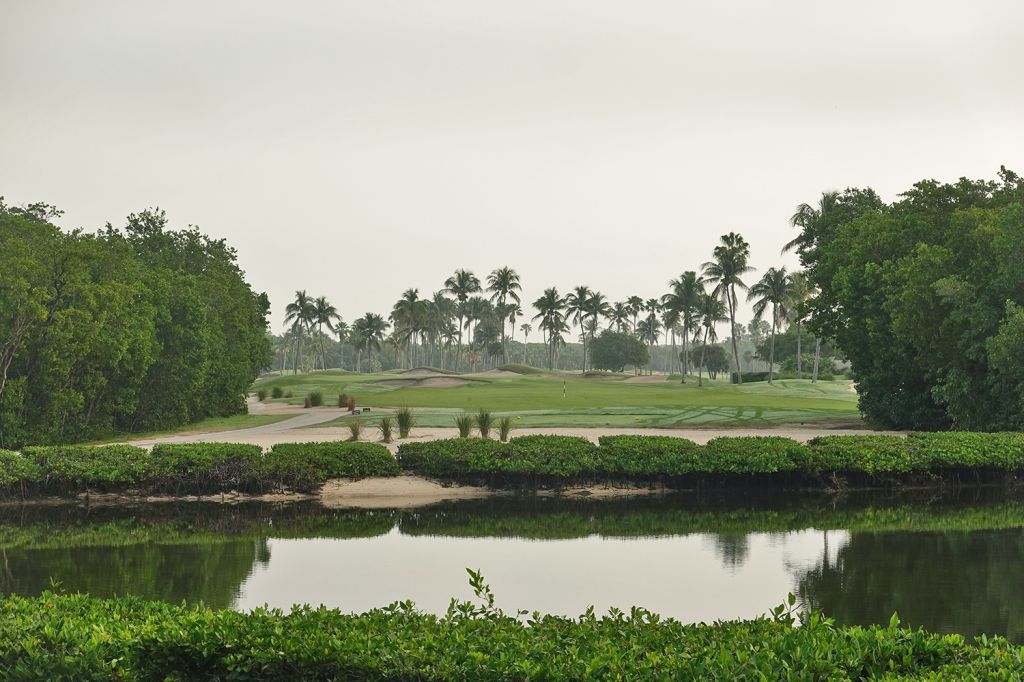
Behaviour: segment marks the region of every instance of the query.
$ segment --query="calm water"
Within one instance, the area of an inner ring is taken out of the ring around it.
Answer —
[[[805,606],[822,610],[844,624],[886,622],[893,611],[912,624],[943,632],[1000,634],[1024,642],[1024,500],[1006,493],[979,490],[946,497],[712,497],[684,496],[624,501],[570,501],[547,498],[507,498],[442,505],[415,510],[328,510],[313,504],[228,506],[203,503],[132,508],[0,508],[0,591],[34,595],[58,583],[62,589],[104,596],[131,594],[173,601],[200,600],[212,606],[248,609],[265,604],[285,608],[296,602],[321,603],[357,612],[410,598],[423,610],[443,612],[451,598],[471,599],[464,568],[479,568],[496,593],[500,607],[577,615],[593,604],[599,612],[638,605],[687,622],[759,615],[794,593]]]

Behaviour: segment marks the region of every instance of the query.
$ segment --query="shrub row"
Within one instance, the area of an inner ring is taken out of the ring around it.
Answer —
[[[585,479],[693,480],[707,477],[719,479],[765,477],[800,483],[844,478],[854,482],[899,482],[909,475],[954,477],[1024,473],[1024,433],[916,433],[909,436],[828,436],[816,438],[805,445],[786,437],[717,437],[702,446],[686,439],[662,436],[601,436],[598,447],[583,438],[559,436],[529,436],[514,438],[508,443],[477,439],[458,439],[402,444],[397,457],[402,468],[427,476],[452,479],[484,479],[493,482],[546,478],[566,480]]]
[[[46,593],[36,598],[12,596],[0,600],[0,668],[6,679],[31,680],[82,679],[250,679],[273,680],[398,679],[437,680],[704,679],[1019,679],[1024,672],[1024,651],[1000,637],[981,638],[970,644],[960,635],[939,635],[900,626],[895,616],[887,626],[843,627],[817,614],[799,618],[781,606],[769,617],[689,626],[638,608],[597,618],[591,610],[577,619],[537,614],[525,622],[488,606],[454,602],[445,616],[425,615],[406,602],[360,614],[346,614],[336,609],[295,606],[289,613],[262,608],[246,613],[133,599],[103,600],[81,595],[62,596]],[[476,593],[487,599],[486,587]]]
[[[151,492],[201,494],[229,491],[262,492],[285,489],[306,492],[313,491],[329,478],[360,478],[370,476],[394,476],[400,472],[397,462],[387,449],[379,444],[357,442],[280,443],[265,453],[259,446],[227,443],[159,444],[150,451],[130,445],[28,447],[21,453],[0,450],[0,492],[43,495],[49,494],[64,495],[89,491],[110,492],[139,489]]]

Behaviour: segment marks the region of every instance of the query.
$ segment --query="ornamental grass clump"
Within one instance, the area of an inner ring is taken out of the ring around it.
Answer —
[[[259,388],[256,395],[259,402],[264,402],[268,396],[268,392],[266,388]]]
[[[349,396],[345,393],[341,393],[338,397],[337,404],[338,407],[344,409],[348,407]]]
[[[318,407],[322,406],[323,402],[323,393],[320,391],[311,391],[308,397],[311,407]]]
[[[397,410],[395,414],[397,422],[399,434],[399,438],[404,439],[408,437],[414,424],[414,416],[412,410],[408,407],[402,407]]]
[[[346,426],[350,433],[349,441],[359,441],[362,431],[363,426],[360,418],[353,415],[346,419]]]
[[[475,418],[476,425],[481,437],[485,439],[489,438],[489,435],[492,425],[493,418],[491,413],[481,407]]]
[[[469,438],[474,425],[474,420],[473,416],[466,414],[455,416],[455,423],[459,434],[459,438]]]
[[[385,443],[392,443],[392,418],[386,415],[381,417],[378,426],[381,436],[381,440]]]
[[[271,398],[276,399],[280,399],[284,396],[284,392],[282,388],[278,386],[271,387]]]
[[[514,422],[510,416],[504,416],[498,421],[499,438],[501,442],[507,442]]]

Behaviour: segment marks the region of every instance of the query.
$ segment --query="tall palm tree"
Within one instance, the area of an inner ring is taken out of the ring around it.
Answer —
[[[682,364],[681,370],[682,378],[681,383],[685,383],[690,364],[688,341],[689,334],[697,327],[697,313],[704,290],[703,282],[695,271],[686,271],[677,279],[673,279],[669,281],[670,292],[662,297],[662,304],[676,311],[680,319],[683,331],[682,337],[683,341]]]
[[[822,193],[816,206],[805,203],[799,204],[789,221],[791,226],[801,228],[801,233],[782,248],[783,253],[795,249],[802,251],[812,246],[817,233],[817,229],[821,224],[822,220],[838,206],[839,193],[835,191],[827,191]]]
[[[586,368],[587,353],[586,352],[586,342],[588,335],[592,341],[597,331],[599,318],[608,317],[612,311],[605,295],[595,290],[584,303],[584,313],[588,322],[585,326],[584,335],[584,368]]]
[[[520,295],[521,287],[519,275],[511,268],[506,266],[494,270],[487,276],[487,289],[491,294],[490,300],[497,303],[498,307],[503,309],[507,302],[511,301],[516,304],[520,304]],[[505,316],[501,317],[501,338],[503,363],[507,361],[507,355],[505,333]],[[514,316],[511,322],[514,330]]]
[[[661,329],[661,323],[654,314],[650,314],[644,319],[637,322],[636,335],[640,340],[648,345],[650,351],[653,351],[653,346],[657,343]],[[652,373],[651,365],[653,364],[653,352],[650,352],[651,360],[649,364],[649,373]]]
[[[325,324],[329,331],[333,332],[335,322],[340,321],[341,317],[335,307],[329,303],[325,297],[321,296],[314,300],[311,320],[317,327],[320,350],[321,368],[326,371],[326,350],[325,337],[323,331]]]
[[[529,333],[533,330],[531,325],[528,323],[523,323],[520,327],[520,331],[522,332],[524,337],[523,346],[523,364],[527,366],[527,346]]]
[[[362,370],[359,365],[362,351],[366,350],[372,367],[373,352],[381,350],[389,325],[381,315],[368,312],[363,317],[356,320],[353,324],[354,330],[357,334],[357,343],[356,347],[360,354],[357,358],[357,372]]]
[[[770,304],[772,311],[772,316],[769,359],[768,383],[773,384],[775,338],[780,321],[785,319],[791,293],[790,285],[791,279],[785,267],[773,268],[768,269],[759,281],[750,288],[747,299],[754,302],[753,308],[756,319],[761,319]]]
[[[514,341],[514,334],[516,327],[515,325],[518,318],[523,316],[523,312],[519,302],[514,303],[506,303],[504,307],[504,318],[509,322],[509,341]],[[503,363],[506,359],[505,356],[508,352],[503,352]]]
[[[313,318],[314,305],[312,299],[305,290],[295,292],[295,299],[286,306],[284,321],[286,325],[291,325],[296,341],[296,352],[293,358],[293,370],[297,375],[299,366],[302,362],[303,338],[309,333]]]
[[[640,296],[633,295],[627,299],[626,304],[632,316],[632,328],[635,333],[639,314],[643,309],[643,300]]]
[[[440,357],[440,364],[443,370],[445,366],[445,350],[450,348],[450,342],[456,332],[454,321],[457,303],[446,296],[444,291],[433,293],[427,309],[427,320],[426,325],[427,335],[433,345],[437,347]]]
[[[805,272],[799,271],[790,274],[790,290],[789,301],[787,306],[790,312],[790,323],[795,325],[796,335],[796,364],[797,378],[802,380],[802,324],[807,315],[807,304],[812,294],[812,289]]]
[[[406,290],[394,305],[390,316],[395,328],[396,339],[406,350],[408,364],[410,368],[416,365],[416,346],[421,332],[427,323],[429,310],[427,301],[419,298],[418,289],[412,289]]]
[[[459,321],[458,328],[458,343],[454,369],[458,372],[462,346],[462,333],[466,302],[470,295],[482,291],[480,281],[470,270],[458,269],[444,283],[445,291],[454,297],[457,301],[456,312]]]
[[[559,294],[555,286],[544,290],[543,295],[531,304],[539,312],[532,320],[539,320],[539,326],[544,335],[545,344],[547,348],[549,369],[554,369],[555,355],[555,350],[562,337],[562,333],[567,330],[565,315],[566,301]]]
[[[566,296],[565,301],[567,312],[571,317],[573,322],[579,325],[583,344],[583,371],[585,372],[587,368],[587,351],[586,336],[584,328],[584,321],[587,315],[587,303],[592,295],[592,291],[586,286],[577,286]]]
[[[622,332],[623,328],[630,329],[630,320],[632,313],[627,303],[623,302],[615,302],[612,306],[608,316],[610,323],[610,327],[613,325],[617,332]]]
[[[333,330],[338,339],[339,345],[339,368],[344,369],[345,364],[344,359],[344,348],[350,332],[349,325],[340,318],[335,322]]]
[[[698,387],[703,387],[703,377],[702,373],[705,366],[706,349],[709,339],[716,336],[714,330],[716,324],[728,320],[726,304],[718,295],[704,293],[701,297],[698,309],[699,322],[704,331],[704,336],[701,348],[701,356],[698,371]]]
[[[713,249],[713,260],[703,264],[703,279],[716,285],[713,292],[726,300],[731,324],[731,337],[737,382],[742,383],[737,341],[736,316],[737,299],[736,288],[746,290],[747,286],[742,279],[743,275],[754,270],[749,265],[750,246],[741,235],[731,232],[722,236],[719,245]]]

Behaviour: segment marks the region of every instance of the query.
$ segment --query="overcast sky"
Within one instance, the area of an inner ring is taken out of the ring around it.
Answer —
[[[613,2],[589,0],[299,2],[0,0],[0,193],[13,205],[44,200],[66,210],[61,226],[94,229],[149,206],[163,207],[176,227],[191,223],[235,246],[252,285],[272,297],[275,332],[294,289],[327,296],[350,322],[366,311],[386,312],[406,287],[429,296],[455,268],[469,268],[481,276],[506,263],[521,273],[527,303],[548,286],[590,285],[616,300],[661,295],[669,279],[706,261],[720,234],[737,230],[749,239],[756,268],[796,262],[778,251],[794,234],[786,221],[796,205],[830,189],[871,185],[889,201],[920,178],[995,177],[1000,164],[1024,171],[1024,2],[988,1]]]

